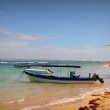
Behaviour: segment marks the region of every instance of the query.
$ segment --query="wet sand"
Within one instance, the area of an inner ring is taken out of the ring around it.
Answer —
[[[38,109],[39,110],[110,110],[110,92],[108,91],[106,92],[102,93],[104,94],[92,95],[83,100],[82,101],[71,104],[66,104],[57,106],[53,106],[49,107],[47,106],[40,109]],[[23,98],[22,100],[18,100],[17,102],[11,102],[7,104],[0,104],[0,109],[3,110],[7,110],[8,107],[8,110],[24,110],[28,109],[27,110],[29,109],[30,110],[37,110],[37,109],[37,106],[35,106],[36,104],[36,100],[33,100],[31,104],[30,105],[30,101],[29,100],[25,100],[25,102]],[[26,109],[22,109],[25,108],[26,108]]]
[[[108,91],[106,92],[105,92],[102,94],[94,95],[90,96],[86,99],[80,102],[72,104],[69,104],[61,106],[52,107],[50,110],[110,110],[110,92]]]

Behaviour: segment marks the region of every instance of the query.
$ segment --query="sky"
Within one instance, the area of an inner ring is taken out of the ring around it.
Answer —
[[[102,60],[100,61],[110,60],[110,4],[110,0],[0,0],[0,59],[8,58],[11,59],[42,59],[65,60],[88,60],[92,61],[97,60],[97,61]]]

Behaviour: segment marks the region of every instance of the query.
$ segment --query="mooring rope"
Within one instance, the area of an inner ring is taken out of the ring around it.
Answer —
[[[20,77],[24,74],[24,70],[21,74],[15,81],[18,81],[18,79],[22,78]]]

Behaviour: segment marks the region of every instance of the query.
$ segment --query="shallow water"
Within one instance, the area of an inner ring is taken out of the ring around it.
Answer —
[[[43,110],[45,107],[45,110],[52,106],[59,104],[64,104],[74,102],[84,98],[87,96],[95,93],[96,94],[106,91],[110,90],[109,83],[110,85],[110,69],[106,64],[98,62],[72,62],[58,61],[50,62],[50,63],[55,64],[68,64],[81,66],[82,68],[76,70],[76,74],[83,76],[88,76],[88,73],[90,73],[94,74],[95,72],[99,73],[100,76],[104,78],[105,83],[103,84],[102,85],[99,81],[97,84],[63,84],[47,83],[43,83],[37,82],[39,83],[33,83],[29,81],[28,77],[24,74],[20,77],[24,68],[16,68],[13,66],[13,62],[5,62],[0,63],[0,108],[3,110],[7,109],[12,110],[19,109],[23,110],[34,109]],[[63,74],[61,75],[66,76],[65,72],[68,72],[64,69],[62,69],[63,73]],[[39,67],[31,67],[34,68],[41,68]],[[50,68],[53,69],[54,71],[54,68]],[[58,74],[53,74],[56,75]]]

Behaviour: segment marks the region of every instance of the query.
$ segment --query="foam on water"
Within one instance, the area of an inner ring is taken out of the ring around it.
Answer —
[[[2,64],[7,64],[9,62],[0,62]]]
[[[65,98],[54,101],[53,101],[47,105],[55,105],[68,103],[80,100],[84,98],[85,96],[85,95],[84,93],[81,97],[73,98]]]
[[[31,106],[33,107],[28,107],[22,108],[19,110],[29,110],[41,108],[45,107],[47,106]]]

